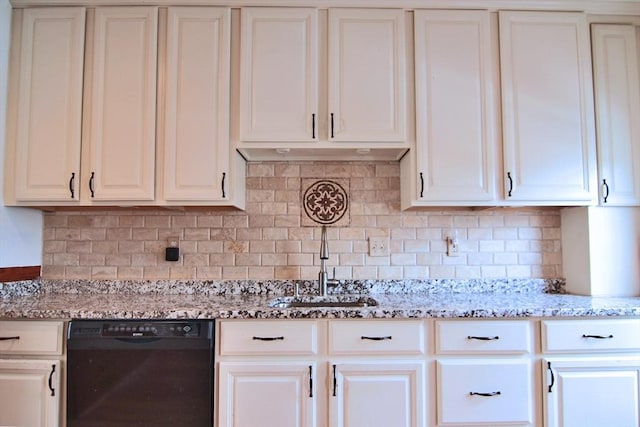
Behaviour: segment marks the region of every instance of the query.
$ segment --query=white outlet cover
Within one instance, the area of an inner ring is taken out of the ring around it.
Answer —
[[[389,243],[389,239],[385,237],[369,237],[369,256],[374,257],[389,256],[390,254]]]

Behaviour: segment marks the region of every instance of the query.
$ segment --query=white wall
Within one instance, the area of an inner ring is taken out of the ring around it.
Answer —
[[[42,228],[42,213],[36,210],[7,207],[0,203],[0,268],[5,267],[33,266],[42,264]],[[0,0],[0,180],[3,176],[6,117],[7,84],[11,12],[11,7],[8,0]],[[0,201],[3,197],[3,186],[0,184]]]

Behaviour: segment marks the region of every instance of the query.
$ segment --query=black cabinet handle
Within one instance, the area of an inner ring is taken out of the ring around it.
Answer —
[[[334,397],[337,396],[337,386],[336,369],[336,364],[332,365],[333,373],[333,392],[332,394]]]
[[[330,116],[331,134],[331,138],[334,138],[334,113],[331,113]]]
[[[507,172],[507,178],[509,183],[508,196],[508,197],[512,197],[513,185],[513,179],[510,172]]]
[[[224,171],[222,174],[221,188],[222,192],[222,198],[226,198],[225,188],[225,184],[226,174]]]
[[[49,389],[51,392],[51,396],[55,396],[55,390],[53,387],[52,381],[53,379],[53,374],[54,376],[56,366],[52,364],[52,368],[50,374],[49,373],[48,384]]]
[[[603,179],[603,185],[604,193],[603,202],[606,203],[610,193],[609,192],[609,187],[607,183],[606,184],[606,179]]]
[[[0,341],[17,340],[21,339],[20,338],[20,336],[9,336],[7,337],[0,337]]]
[[[316,123],[316,115],[314,112],[312,115],[312,139],[315,139],[316,137],[315,133]]]
[[[548,362],[548,364],[547,368],[550,373],[551,377],[551,382],[549,386],[548,387],[548,393],[552,393],[552,389],[555,383],[555,376],[551,367],[551,362]]]
[[[611,339],[615,337],[612,334],[608,335],[594,335],[584,334],[583,333],[582,338],[585,338],[590,339],[588,338],[597,339]]]
[[[424,194],[424,180],[423,173],[421,172],[419,173],[421,185],[420,190],[420,197],[422,198]]]
[[[312,365],[310,365],[309,368],[309,397],[312,398],[313,396],[313,374]]]
[[[69,181],[69,187],[70,195],[71,199],[74,199],[74,188],[75,178],[75,174],[73,171],[71,174],[71,177]]]
[[[271,337],[267,337],[253,336],[252,338],[253,340],[266,341],[271,341],[284,340],[284,336]]]
[[[477,396],[490,397],[502,395],[500,391],[496,391],[494,392],[470,392],[469,395],[473,396],[473,395]]]
[[[95,173],[93,172],[92,171],[91,176],[89,182],[89,188],[91,195],[92,199],[94,196],[94,185]]]
[[[499,340],[499,336],[468,336],[467,339],[472,340],[479,340],[486,341],[495,340]]]
[[[361,340],[383,341],[386,340],[392,340],[392,336],[372,336],[374,337],[368,336],[361,336]]]

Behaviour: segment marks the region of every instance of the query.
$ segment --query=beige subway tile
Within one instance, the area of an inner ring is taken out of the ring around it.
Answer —
[[[537,265],[542,265],[542,254],[538,253],[525,252],[523,253],[518,253],[517,256],[519,264],[524,265],[530,266]]]
[[[119,267],[117,271],[117,278],[121,280],[130,279],[128,280],[143,279],[144,277],[144,267]]]
[[[517,265],[519,262],[518,253],[508,253],[510,252],[499,253],[501,252],[493,254],[493,263],[499,265]]]
[[[66,266],[75,266],[79,265],[79,255],[71,253],[62,253],[58,254],[53,254],[53,262],[55,265]]]
[[[287,254],[281,253],[263,253],[262,255],[261,262],[263,266],[287,266]]]
[[[249,253],[256,253],[264,255],[267,254],[271,254],[275,253],[276,243],[275,241],[267,240],[253,240],[249,242]]]
[[[538,240],[542,238],[542,229],[533,227],[522,227],[518,228],[518,238],[522,240],[531,240],[538,239]]]
[[[445,231],[441,228],[417,228],[416,231],[416,238],[419,239],[432,241],[437,240],[444,240],[445,236],[444,235]]]
[[[236,254],[235,259],[235,266],[261,266],[261,254],[245,253],[241,254]]]
[[[467,231],[467,238],[471,240],[489,240],[493,238],[493,230],[490,228],[469,228]],[[505,239],[504,237],[500,239]]]
[[[92,228],[88,229],[81,229],[81,240],[105,240],[107,233],[107,229],[103,228]]]
[[[198,241],[197,244],[197,253],[204,253],[208,254],[215,253],[223,253],[223,241]]]
[[[223,228],[247,228],[249,223],[248,220],[248,216],[244,215],[233,215],[231,216],[225,216],[223,219]]]
[[[206,266],[208,267],[200,266],[196,266],[196,278],[202,280],[218,280],[222,279],[222,267],[216,266]]]
[[[144,223],[146,228],[171,228],[171,217],[168,215],[160,215],[156,216],[150,215],[146,215],[144,218]]]
[[[559,239],[561,239],[561,229],[559,228],[542,228],[542,238],[546,240]]]
[[[197,228],[218,228],[222,227],[223,217],[219,215],[207,214],[202,214],[197,217]]]
[[[42,265],[53,265],[53,255],[51,254],[44,253],[42,257]]]
[[[342,253],[337,255],[338,257],[333,256],[332,258],[330,255],[330,261],[336,265],[353,266],[365,266],[365,255],[358,253]]]
[[[43,226],[46,228],[66,228],[68,224],[69,215],[62,213],[45,213],[43,219]]]
[[[261,179],[261,190],[285,190],[287,187],[287,182],[286,178],[282,177],[265,177]]]
[[[81,240],[81,229],[67,228],[56,228],[54,239],[58,240]]]
[[[118,253],[124,254],[128,254],[141,253],[144,251],[144,242],[140,241],[134,241],[122,240],[118,242]]]
[[[275,242],[275,253],[295,253],[306,252],[301,250],[302,242],[298,241],[290,240],[280,240]]]
[[[428,225],[428,217],[424,215],[415,215],[405,214],[402,218],[402,227],[414,228],[418,229],[419,228],[426,228]]]
[[[403,279],[403,268],[399,266],[378,266],[377,278],[380,280],[399,280]]]
[[[116,214],[112,215],[91,215],[91,226],[98,228],[110,228],[119,227],[119,216]]]
[[[274,274],[274,278],[278,280],[297,280],[301,278],[300,274],[299,267],[289,266],[282,267],[276,268]]]
[[[272,228],[264,228],[262,232],[263,239],[268,240],[284,240],[288,239],[288,229],[281,227],[274,227]]]
[[[92,226],[92,217],[88,215],[74,215],[69,217],[67,223],[68,227],[73,228],[86,228]]]
[[[249,266],[248,273],[248,278],[251,278],[253,280],[271,280],[274,276],[274,267],[254,266]]]
[[[437,278],[433,275],[432,271],[434,268],[438,269],[443,270],[443,266],[428,267],[424,266],[405,266],[403,269],[403,279],[420,279]],[[448,275],[447,275],[441,277],[453,277]]]
[[[389,266],[391,263],[390,258],[389,256],[373,257],[369,256],[365,256],[365,265],[368,266]]]
[[[400,168],[398,162],[391,162],[389,163],[376,163],[375,168],[375,173],[376,177],[396,177],[400,176]]]
[[[506,266],[507,274],[507,278],[527,278],[531,277],[531,270],[530,266],[520,265],[515,266]]]
[[[171,265],[169,268],[169,279],[194,279],[196,276],[196,268],[193,266],[181,266]]]
[[[88,279],[92,277],[92,266],[69,266],[64,269],[64,275],[59,278],[70,279]]]
[[[274,166],[274,175],[277,177],[291,177],[295,178],[299,180],[300,172],[300,165],[298,164],[286,162],[276,163]]]
[[[218,229],[210,229],[210,240],[218,240],[227,241],[236,239],[236,229],[229,229],[222,228]]]
[[[184,228],[193,228],[197,226],[197,217],[194,215],[171,215],[171,228],[177,229]]]
[[[224,280],[239,280],[248,279],[248,267],[242,266],[243,267],[229,266],[222,266],[222,275]]]
[[[122,240],[130,240],[132,236],[132,228],[108,228],[106,231],[106,239],[109,240],[121,241]]]
[[[548,214],[533,215],[529,217],[529,221],[530,225],[535,227],[552,228],[559,228],[561,225],[561,219],[559,210],[555,211],[546,213]]]
[[[275,190],[248,190],[246,198],[247,203],[258,203],[275,202]]]
[[[285,202],[273,202],[269,203],[262,203],[260,213],[267,215],[286,215],[288,212],[288,204]]]
[[[65,266],[59,265],[43,265],[42,269],[41,274],[44,279],[48,279],[52,280],[63,279],[65,278]],[[79,276],[82,277],[88,277],[86,276]]]
[[[357,266],[352,268],[353,280],[364,280],[377,279],[377,275],[378,271],[377,267],[373,266]]]
[[[479,248],[480,252],[504,252],[505,246],[505,242],[501,240],[484,240],[479,242]]]
[[[78,261],[80,266],[101,266],[106,264],[106,256],[103,254],[98,254],[84,253],[79,255]]]
[[[453,216],[453,228],[468,228],[472,227],[475,228],[479,227],[479,221],[477,215],[462,215],[458,214]]]
[[[300,191],[295,189],[291,190],[288,189],[284,190],[277,190],[274,197],[274,201],[277,202],[299,203],[300,199]]]
[[[461,253],[460,255],[455,257],[447,256],[443,256],[442,261],[442,265],[454,265],[458,266],[463,265],[468,265],[467,259],[467,255],[465,253]]]
[[[451,228],[453,225],[453,217],[450,215],[436,215],[430,214],[428,218],[428,226],[431,228]]]
[[[526,252],[530,250],[530,241],[526,240],[506,240],[505,243],[505,252]]]
[[[104,265],[113,266],[132,266],[132,256],[127,254],[107,254],[101,256],[104,256]],[[157,263],[155,262],[149,265],[154,265]],[[140,263],[136,265],[141,265]]]
[[[497,266],[489,265],[487,266],[481,266],[482,278],[503,278],[507,277],[506,266]]]
[[[161,266],[147,266],[143,268],[144,274],[145,279],[169,279],[169,265],[163,265]]]
[[[301,222],[299,215],[294,215],[289,214],[285,215],[274,215],[274,227],[284,227],[286,228],[299,227]]]
[[[245,186],[246,190],[260,190],[262,187],[262,178],[258,177],[251,177],[247,176],[245,180]]]
[[[142,266],[142,267],[158,265],[158,261],[161,260],[165,263],[164,253],[162,254],[162,258],[159,254],[151,253],[145,253],[143,254],[132,254],[130,264],[132,266]]]
[[[405,228],[395,227],[390,229],[390,236],[392,240],[406,240],[408,241],[417,239],[417,229],[410,227]]]
[[[158,229],[137,228],[133,228],[132,231],[132,240],[158,240]]]
[[[192,241],[201,241],[210,239],[210,231],[208,227],[203,227],[201,228],[185,228],[183,235],[183,240]]]
[[[302,254],[291,253],[287,255],[287,264],[293,266],[306,266],[313,265],[313,260],[314,258],[312,254]]]
[[[117,267],[107,266],[95,266],[91,268],[91,279],[113,280],[117,279]]]
[[[52,240],[48,241],[43,241],[43,251],[45,254],[62,253],[66,251],[67,242],[63,240]]]
[[[257,241],[261,240],[262,236],[262,230],[259,228],[239,228],[236,233],[237,240],[248,241]]]
[[[397,228],[401,226],[401,220],[399,216],[395,215],[378,214],[376,222],[379,228],[380,227]]]
[[[400,265],[405,266],[415,266],[417,263],[417,258],[415,253],[399,253],[395,254],[391,254],[391,264],[396,266]]]
[[[92,244],[92,252],[95,253],[113,254],[118,252],[118,241],[93,241]]]
[[[253,215],[249,217],[249,227],[257,228],[268,227],[274,227],[275,219],[274,215],[264,215],[261,214],[257,215]]]
[[[233,266],[235,257],[233,253],[222,253],[218,254],[209,254],[209,266]]]
[[[405,253],[414,253],[427,252],[430,250],[430,246],[429,241],[425,240],[419,240],[405,240],[403,243],[403,249]]]
[[[529,215],[522,215],[516,214],[514,215],[505,215],[504,220],[506,227],[516,227],[520,228],[525,227],[530,227],[529,220]]]
[[[273,177],[275,174],[275,164],[266,163],[250,162],[248,165],[247,176],[252,177]]]
[[[429,253],[416,253],[416,265],[421,266],[426,266],[439,265],[443,264],[443,253],[427,252]]]
[[[376,216],[360,215],[354,215],[353,211],[352,209],[351,222],[351,226],[358,227],[368,228],[369,227],[377,227]]]
[[[470,279],[477,278],[481,277],[481,270],[480,266],[466,266],[460,265],[462,266],[456,266],[455,271],[455,278],[462,279]]]
[[[119,226],[122,227],[140,228],[145,227],[144,219],[144,215],[124,215],[119,218]]]
[[[548,265],[562,265],[562,253],[558,252],[554,252],[556,253],[543,253],[542,256],[542,261],[541,265],[545,266]]]
[[[225,241],[223,245],[224,252],[232,253],[236,254],[248,252],[249,246],[249,242],[243,241],[237,241]]]
[[[479,227],[485,228],[504,227],[504,216],[502,215],[488,213],[485,215],[481,215],[479,218]]]

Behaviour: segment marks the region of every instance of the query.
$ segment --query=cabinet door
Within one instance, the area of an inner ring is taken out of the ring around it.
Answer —
[[[56,360],[0,360],[0,426],[48,427],[57,427],[59,423],[60,391],[60,362]]]
[[[533,391],[531,367],[529,361],[512,359],[488,360],[452,359],[437,361],[437,370],[438,425],[495,425],[499,424],[520,425],[533,425]]]
[[[155,131],[157,52],[157,7],[100,7],[95,9],[95,19],[89,81],[86,120],[88,129],[83,146],[88,155],[83,160],[83,185],[89,185],[89,200],[102,201],[134,200],[141,201],[154,199],[155,162]]]
[[[497,84],[494,80],[489,13],[485,11],[416,11],[414,15],[416,84],[416,152],[418,188],[418,201],[476,202],[495,200],[496,148],[496,112],[494,92]]]
[[[318,56],[317,11],[311,8],[249,8],[241,9],[242,34],[241,47],[240,102],[240,141],[312,141],[317,139],[318,79]]]
[[[165,87],[164,128],[162,155],[163,196],[166,201],[201,201],[222,200],[227,197],[223,181],[229,180],[230,161],[229,144],[229,76],[230,52],[230,10],[226,8],[198,7],[169,7],[168,12]]]
[[[568,427],[637,426],[640,414],[639,382],[640,374],[640,358],[576,358],[574,359],[558,359],[544,360],[544,367],[546,372],[543,390],[545,394],[545,427]]]
[[[600,203],[610,205],[640,205],[640,120],[640,97],[638,65],[638,56],[635,27],[631,25],[613,25],[595,24],[591,27],[592,40],[597,132],[600,194]]]
[[[15,163],[8,168],[14,171],[16,201],[43,201],[66,202],[79,200],[81,124],[84,47],[85,8],[45,8],[25,9],[15,13],[21,14],[21,30],[14,35],[14,49],[18,50],[13,67],[14,80],[17,87],[15,121],[9,120],[8,126],[14,137],[9,136],[9,142],[15,149]]]
[[[406,113],[405,38],[404,11],[391,9],[329,9],[329,44],[328,48],[329,66],[328,78],[329,140],[337,141],[404,142],[406,138]]]
[[[374,427],[412,427],[425,426],[425,406],[424,361],[385,361],[366,363],[343,363],[335,364],[331,366],[333,376],[329,407],[330,413],[330,425],[337,427],[359,427],[363,426]]]
[[[310,362],[256,362],[221,362],[219,366],[219,385],[218,406],[220,427],[307,427],[316,426],[317,417],[315,379],[316,365]]]
[[[507,199],[520,201],[575,204],[588,204],[596,201],[596,166],[590,48],[585,14],[578,13],[552,12],[500,12],[500,58],[502,82],[503,138],[504,143],[505,193]]]

